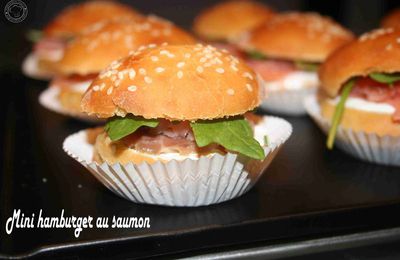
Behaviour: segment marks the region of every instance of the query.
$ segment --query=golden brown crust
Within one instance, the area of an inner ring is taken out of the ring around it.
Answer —
[[[62,107],[66,110],[70,112],[75,112],[80,114],[81,110],[80,104],[82,99],[83,93],[79,91],[75,91],[71,88],[60,88],[60,92],[58,96],[58,99]]]
[[[37,61],[38,68],[42,71],[46,71],[46,73],[55,73],[58,71],[55,69],[57,65],[57,62],[49,60],[41,59],[38,58]]]
[[[136,151],[127,147],[121,142],[112,142],[105,131],[97,136],[96,141],[94,145],[94,155],[93,159],[98,163],[106,162],[110,164],[118,163],[125,164],[130,163],[139,164],[143,162],[153,163],[157,160],[150,155]],[[163,161],[158,159],[157,161]]]
[[[270,57],[294,60],[301,60],[315,62],[321,62],[325,60],[327,56],[336,49],[354,38],[353,34],[329,18],[313,13],[302,13],[290,12],[277,15],[265,23],[256,28],[247,34],[243,35],[239,45],[244,49],[249,50],[256,50]]]
[[[53,19],[44,29],[44,35],[48,37],[70,37],[76,35],[89,26],[96,23],[114,19],[118,16],[118,19],[124,18],[134,18],[142,16],[135,10],[127,5],[112,1],[88,1],[83,3],[70,6],[64,10]]]
[[[345,128],[349,128],[355,131],[361,131],[369,133],[374,133],[380,136],[388,135],[395,136],[400,136],[400,124],[393,122],[391,114],[377,113],[353,109],[351,108],[346,108],[344,112],[342,120],[340,125]],[[336,106],[329,101],[329,99],[321,99],[320,102],[322,116],[327,119],[331,120],[335,110]]]
[[[351,78],[357,76],[365,76],[373,72],[378,72],[391,73],[400,71],[400,30],[389,28],[387,29],[379,29],[363,35],[359,39],[354,41],[333,53],[321,67],[319,73],[322,88],[329,96],[334,97],[338,94],[343,84]]]
[[[123,116],[128,113],[147,118],[164,118],[172,120],[186,120],[211,119],[242,114],[256,107],[260,103],[259,90],[259,83],[255,74],[244,62],[237,59],[225,51],[218,51],[214,46],[190,45],[149,47],[141,49],[132,55],[112,64],[96,78],[82,99],[82,110],[89,114],[95,114],[100,117],[111,117],[115,115]]]
[[[400,8],[397,8],[388,13],[381,21],[381,27],[386,28],[395,27],[399,27],[400,25]]]
[[[202,11],[195,19],[193,29],[201,38],[211,40],[228,40],[233,41],[242,33],[249,30],[271,18],[275,13],[272,9],[267,6],[257,2],[240,0],[236,0],[232,1],[226,1],[215,5]]]
[[[181,29],[167,21],[152,16],[144,18],[131,20],[116,20],[108,22],[99,27],[87,31],[68,44],[63,57],[59,62],[57,66],[59,73],[66,74],[84,74],[97,73],[103,69],[113,61],[128,55],[129,52],[138,48],[143,45],[154,44],[161,44],[165,42],[172,44],[190,44],[195,43],[195,39],[187,33]]]

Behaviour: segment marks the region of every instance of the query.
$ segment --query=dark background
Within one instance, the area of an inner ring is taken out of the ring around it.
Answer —
[[[26,31],[32,28],[40,29],[58,12],[75,1],[37,0],[24,0],[28,7],[28,17],[20,24],[12,24],[0,13],[0,80],[1,84],[0,105],[0,146],[3,153],[0,168],[4,174],[0,174],[0,215],[9,216],[10,209],[17,205],[34,211],[43,206],[47,214],[57,216],[60,206],[69,208],[68,214],[85,215],[95,209],[99,215],[107,214],[111,211],[128,215],[142,213],[157,212],[163,220],[161,226],[165,224],[169,229],[173,226],[202,224],[215,225],[215,215],[223,225],[234,217],[246,219],[250,215],[258,217],[266,212],[273,216],[274,212],[289,210],[307,211],[313,204],[296,204],[296,198],[303,199],[305,195],[310,196],[307,201],[320,201],[321,205],[327,201],[333,207],[339,207],[338,201],[346,201],[353,204],[365,198],[378,204],[381,200],[393,200],[397,202],[399,194],[397,168],[385,168],[360,162],[337,151],[329,154],[330,161],[318,160],[311,168],[312,174],[303,169],[303,174],[295,178],[288,175],[270,175],[262,180],[258,188],[241,198],[222,205],[188,210],[180,209],[162,209],[140,205],[133,207],[131,203],[120,199],[105,189],[90,176],[84,176],[86,171],[60,151],[60,144],[66,135],[84,127],[76,122],[67,121],[63,117],[43,109],[36,102],[38,93],[46,86],[45,82],[33,81],[24,77],[20,73],[21,62],[32,46],[24,38]],[[330,16],[357,34],[379,27],[379,21],[386,12],[400,4],[399,0],[342,0],[338,1],[306,0],[274,0],[265,2],[280,11],[293,10],[314,11]],[[209,0],[142,0],[140,1],[122,1],[145,13],[153,13],[171,20],[189,30],[194,17],[203,8],[216,2]],[[286,164],[290,156],[297,156],[299,151],[292,149],[309,143],[313,144],[311,157],[327,159],[327,153],[320,152],[324,138],[317,128],[307,119],[291,119],[297,128],[297,133],[304,134],[305,139],[294,137],[272,167],[272,171],[282,173],[282,167],[291,170],[291,166]],[[374,246],[317,255],[313,259],[399,259],[399,242],[382,246]],[[1,225],[0,246],[14,252],[24,251],[20,247],[34,245],[48,235],[48,241],[61,241],[63,236],[70,236],[69,231],[63,231],[48,233],[41,231],[15,234],[15,239],[3,236],[5,226]],[[386,209],[362,211],[356,214],[347,214],[353,218],[361,215],[360,227],[370,227],[376,218],[376,228],[389,227],[399,222],[395,211],[399,206]],[[306,227],[333,229],[337,226],[354,226],[353,220],[345,214],[341,218],[311,219]],[[176,243],[169,244],[160,240],[162,244],[140,242],[136,249],[152,251],[161,248],[171,249]],[[257,199],[265,197],[274,199],[278,196],[283,202],[278,209]],[[278,231],[285,230],[293,235],[291,228],[301,230],[302,226],[296,222],[290,226],[282,224],[283,228],[276,227]],[[318,181],[323,184],[320,189],[304,190],[308,187],[312,187],[311,181]],[[220,237],[207,234],[207,238],[201,237],[201,241],[211,243]],[[104,248],[95,247],[90,253],[102,254]],[[256,232],[250,231],[241,237],[256,237]],[[124,256],[118,248],[108,254]],[[65,160],[52,162],[46,161],[53,156]],[[2,12],[8,0],[1,0],[0,12]],[[347,187],[333,196],[336,188]],[[26,197],[19,197],[20,193],[28,196],[32,203],[26,201]],[[311,139],[320,139],[321,143],[312,143]],[[57,170],[71,167],[71,172]],[[186,240],[183,235],[180,242],[184,245]],[[315,192],[326,196],[314,197]],[[332,188],[324,193],[323,187]],[[328,168],[330,172],[317,172]],[[77,183],[82,184],[83,188],[77,188]],[[334,201],[326,200],[335,196]],[[379,222],[379,218],[389,220]],[[221,233],[225,237],[231,233]],[[306,167],[298,162],[297,166]],[[312,259],[308,255],[305,259]]]
[[[355,32],[359,34],[377,27],[382,16],[389,10],[399,5],[399,0],[287,0],[264,0],[264,2],[279,11],[297,10],[306,11],[313,11],[330,16]],[[24,21],[18,24],[14,24],[10,22],[1,14],[0,32],[2,37],[0,44],[0,71],[19,70],[20,64],[22,59],[31,46],[23,39],[27,29],[33,28],[40,29],[57,13],[65,7],[80,1],[68,0],[24,0],[28,7],[28,16]],[[213,0],[140,0],[133,1],[126,0],[122,2],[132,5],[141,12],[148,13],[153,13],[171,20],[177,24],[189,30],[193,19],[198,12],[205,7],[213,4],[219,1]],[[8,0],[1,0],[1,12]]]

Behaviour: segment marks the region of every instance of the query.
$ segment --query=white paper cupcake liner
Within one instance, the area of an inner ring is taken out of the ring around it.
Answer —
[[[266,157],[263,161],[252,160],[245,157],[230,153],[225,155],[215,154],[207,156],[203,156],[198,159],[172,160],[164,163],[160,161],[152,164],[144,162],[140,164],[129,163],[125,165],[117,163],[112,165],[105,163],[99,164],[93,160],[93,146],[87,142],[85,129],[66,138],[63,144],[63,148],[70,156],[78,161],[85,167],[102,183],[113,192],[122,197],[137,203],[154,204],[168,206],[200,206],[218,203],[238,197],[248,191],[256,182],[270,163],[283,143],[288,139],[292,132],[292,126],[285,120],[273,117],[265,117],[255,128],[255,137],[260,143],[264,142],[264,135],[268,136],[268,146],[264,148]]]
[[[22,64],[22,70],[23,74],[31,78],[37,79],[40,80],[50,80],[53,76],[54,75],[50,72],[42,70],[39,69],[37,56],[33,53],[30,53],[24,60]]]
[[[40,94],[39,99],[39,103],[44,107],[54,112],[71,117],[72,117],[79,120],[91,123],[99,123],[104,122],[104,120],[97,118],[93,116],[89,116],[83,113],[69,111],[64,108],[59,101],[58,96],[60,92],[59,88],[57,87],[49,87]]]
[[[400,137],[390,136],[389,135],[381,136],[371,133],[353,131],[352,129],[344,128],[339,126],[334,144],[347,153],[360,159],[375,163],[386,165],[400,166]],[[312,95],[304,99],[304,103],[308,113],[322,130],[327,134],[329,131],[331,125],[330,121],[322,117],[318,103],[315,95]]]
[[[264,100],[260,106],[263,109],[269,112],[285,115],[293,116],[297,116],[306,115],[307,113],[303,103],[304,98],[316,92],[316,88],[305,88],[297,90],[273,91],[267,91],[267,96]]]

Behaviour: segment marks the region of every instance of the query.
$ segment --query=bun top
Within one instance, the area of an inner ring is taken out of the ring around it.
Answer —
[[[57,65],[58,72],[62,74],[84,74],[97,73],[103,69],[113,61],[128,55],[129,51],[135,50],[142,45],[167,43],[172,44],[190,44],[195,43],[195,39],[186,32],[169,22],[153,16],[126,20],[118,20],[110,21],[92,26],[78,37],[77,37],[67,45],[62,58]]]
[[[386,28],[388,29],[378,29],[360,36],[359,39],[352,42],[333,53],[321,67],[319,73],[322,88],[331,97],[338,95],[343,84],[353,77],[358,76],[366,76],[373,72],[389,73],[400,72],[400,29]]]
[[[329,18],[315,13],[301,13],[291,12],[274,16],[273,18],[253,30],[247,34],[242,35],[240,45],[243,49],[250,50],[255,50],[264,54],[269,57],[294,60],[300,60],[314,62],[322,62],[334,50],[353,39],[353,34]]]
[[[400,25],[400,8],[396,9],[395,9],[385,16],[381,21],[381,26],[384,28],[395,27],[399,27]]]
[[[230,1],[226,1],[215,5],[201,12],[195,19],[193,27],[194,30],[201,38],[209,40],[223,40],[234,41],[242,33],[251,29],[274,16],[274,11],[265,5],[254,1],[236,0],[232,0]]]
[[[218,51],[215,47],[198,45],[153,46],[143,47],[129,56],[113,63],[96,78],[84,95],[81,104],[82,110],[89,114],[94,114],[100,117],[124,116],[130,114],[147,118],[163,118],[171,120],[185,120],[212,119],[240,115],[255,108],[260,102],[259,89],[260,91],[259,80],[255,73],[242,61],[231,55],[225,50]]]
[[[74,36],[90,25],[100,22],[115,19],[116,17],[120,18],[133,18],[141,16],[138,12],[129,6],[117,2],[109,1],[90,1],[74,5],[73,5],[65,9],[50,22],[44,29],[45,36],[52,37],[69,37]]]

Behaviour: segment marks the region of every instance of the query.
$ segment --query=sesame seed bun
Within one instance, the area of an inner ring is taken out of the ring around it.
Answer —
[[[329,18],[313,13],[301,13],[291,12],[274,16],[273,18],[248,33],[243,35],[239,45],[246,50],[255,50],[264,54],[269,57],[293,60],[300,60],[314,62],[323,62],[327,56],[339,47],[353,39],[353,34]]]
[[[363,35],[357,40],[354,41],[333,53],[321,67],[319,73],[322,88],[330,97],[334,97],[338,95],[343,84],[353,77],[358,76],[366,76],[373,72],[378,72],[389,73],[400,72],[400,29],[386,28],[388,29],[379,29]]]
[[[136,10],[127,5],[112,1],[89,1],[79,4],[73,5],[65,9],[52,20],[43,30],[45,36],[50,37],[70,37],[76,35],[89,26],[96,23],[114,19],[118,17],[119,19],[124,18],[135,18],[141,16]]]
[[[351,129],[354,131],[362,131],[368,133],[374,133],[380,136],[388,135],[395,136],[400,136],[400,124],[394,122],[391,114],[383,113],[372,112],[350,108],[345,108],[342,119],[340,124],[342,127]],[[320,100],[321,113],[324,118],[331,120],[335,111],[336,106],[331,102],[329,98],[324,98]]]
[[[161,44],[165,42],[172,44],[190,44],[195,43],[195,39],[186,32],[169,22],[153,16],[144,18],[125,20],[111,21],[87,31],[68,44],[65,50],[63,58],[59,62],[57,66],[58,72],[62,74],[84,74],[97,73],[103,69],[113,61],[128,55],[130,51],[135,50],[143,45],[154,44]]]
[[[394,10],[390,12],[385,16],[383,18],[381,21],[381,27],[385,28],[396,27],[400,26],[400,8],[396,9],[394,9]]]
[[[133,54],[112,64],[97,77],[84,95],[81,105],[83,111],[89,114],[95,114],[100,117],[124,116],[130,114],[147,118],[163,118],[171,120],[184,120],[213,119],[244,114],[247,111],[254,109],[260,102],[259,91],[260,87],[258,79],[253,71],[243,62],[234,57],[225,51],[218,51],[215,47],[198,44],[196,45],[165,46],[141,48]]]
[[[193,29],[198,36],[207,40],[214,40],[233,41],[242,33],[251,29],[274,16],[274,11],[267,6],[257,2],[240,0],[234,0],[232,1],[226,1],[215,5],[202,11],[195,19],[193,26]]]

